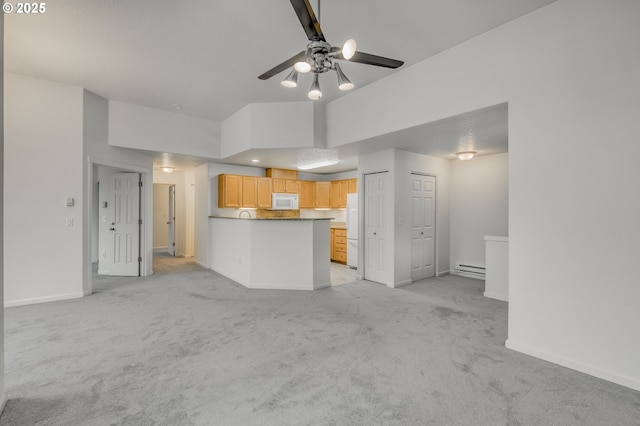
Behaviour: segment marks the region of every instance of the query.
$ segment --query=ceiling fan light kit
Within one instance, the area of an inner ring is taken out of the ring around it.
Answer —
[[[280,82],[284,87],[291,88],[297,87],[297,81],[298,73],[313,72],[313,82],[307,97],[315,101],[322,97],[318,78],[319,74],[332,70],[336,72],[338,80],[338,88],[343,91],[353,89],[354,85],[344,74],[336,60],[343,60],[395,69],[401,66],[405,62],[357,51],[357,45],[354,39],[347,40],[341,48],[333,47],[326,41],[318,21],[308,0],[290,0],[309,41],[306,49],[291,58],[259,76],[259,79],[265,80],[291,67],[294,69]],[[318,10],[320,7],[320,0],[318,0]]]
[[[298,72],[295,68],[281,81],[281,85],[288,88],[293,88],[297,87]]]
[[[309,99],[314,100],[318,100],[322,97],[322,93],[319,84],[319,78],[318,74],[314,74],[313,82],[310,90],[308,94]]]

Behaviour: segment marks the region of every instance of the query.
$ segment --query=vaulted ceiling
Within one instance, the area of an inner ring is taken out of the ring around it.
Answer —
[[[46,12],[41,14],[5,14],[5,70],[82,87],[106,98],[218,121],[223,120],[249,103],[304,101],[311,82],[310,76],[302,76],[297,89],[285,89],[279,83],[286,72],[265,81],[259,80],[257,76],[305,48],[307,41],[304,31],[288,0],[253,1],[221,0],[198,1],[194,0],[153,1],[149,0],[58,0],[46,3]],[[555,0],[406,0],[394,1],[372,0],[322,0],[319,19],[325,36],[332,45],[340,45],[349,38],[357,39],[358,50],[405,61],[402,69],[550,3]],[[342,61],[342,67],[357,89],[397,71],[390,69]],[[335,74],[321,75],[324,103],[349,94],[337,90]],[[474,120],[477,133],[484,126],[481,117],[489,114],[478,114]],[[506,138],[506,112],[502,127]],[[311,4],[317,12],[317,0],[311,0]],[[453,129],[460,128],[457,122],[448,126]],[[469,120],[469,116],[462,114],[460,120]]]

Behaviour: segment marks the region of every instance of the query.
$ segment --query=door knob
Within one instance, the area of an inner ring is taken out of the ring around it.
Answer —
[[[375,233],[374,231],[373,235],[377,235],[376,231]]]
[[[425,232],[421,232],[421,235],[425,234],[423,233]]]
[[[115,229],[116,228],[112,227],[108,229],[111,231],[115,231]]]

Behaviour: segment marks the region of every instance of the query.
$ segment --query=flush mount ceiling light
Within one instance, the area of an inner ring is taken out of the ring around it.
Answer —
[[[347,40],[342,47],[333,47],[326,41],[320,26],[320,0],[317,2],[318,20],[308,0],[290,0],[309,41],[306,49],[291,58],[259,76],[259,79],[265,80],[293,66],[292,70],[281,83],[284,87],[293,88],[297,87],[297,81],[298,73],[312,73],[314,78],[308,97],[313,100],[319,100],[322,96],[318,79],[318,75],[332,70],[336,72],[338,79],[338,86],[340,90],[350,90],[354,88],[354,84],[350,81],[342,71],[336,60],[343,60],[395,69],[401,66],[405,62],[357,51],[357,43],[352,39]]]
[[[461,152],[457,152],[456,155],[460,160],[465,161],[469,160],[473,158],[477,152],[475,151],[463,151]]]
[[[160,167],[161,171],[162,171],[166,173],[172,173],[174,171],[174,167],[170,166],[162,166]]]
[[[300,170],[308,170],[327,166],[337,164],[339,160],[324,160],[313,163],[312,163],[296,166]]]
[[[336,164],[339,162],[337,150],[331,148],[330,150],[317,148],[302,149],[298,153],[298,162],[297,168],[300,170],[309,170]]]

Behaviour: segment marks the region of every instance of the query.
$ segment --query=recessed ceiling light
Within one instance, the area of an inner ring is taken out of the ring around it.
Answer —
[[[257,163],[261,161],[258,159],[252,159],[251,161],[255,163]]]
[[[172,173],[174,171],[174,167],[170,166],[163,166],[159,168],[166,173]]]

